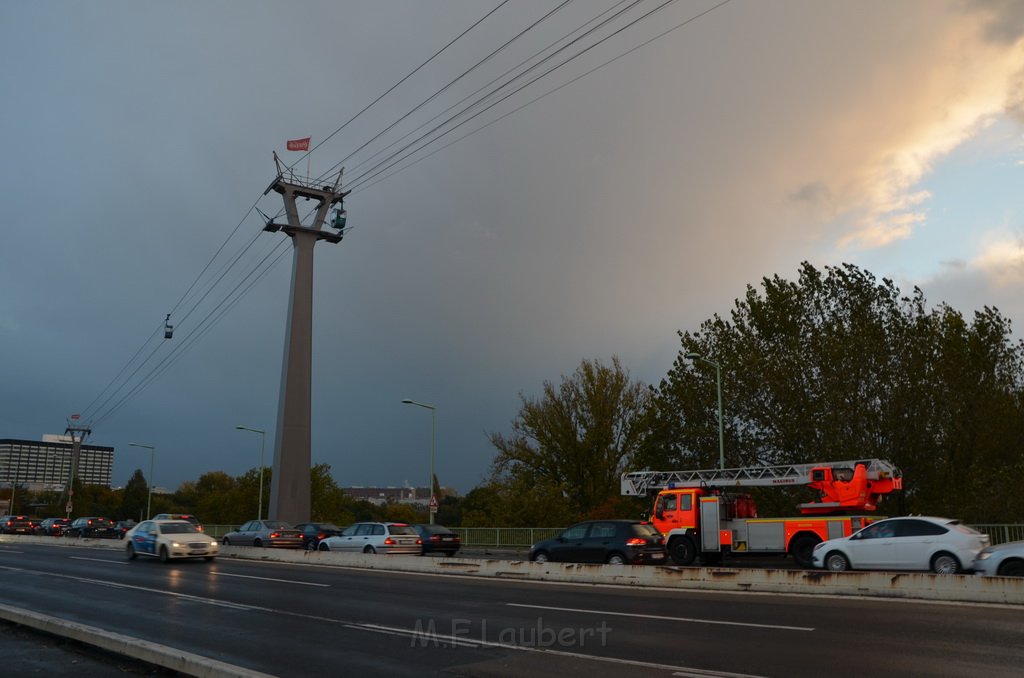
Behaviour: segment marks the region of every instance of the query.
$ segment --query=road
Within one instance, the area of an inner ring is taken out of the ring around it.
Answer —
[[[1024,661],[1024,610],[1009,607],[882,600],[647,590],[609,587],[559,585],[448,576],[417,575],[227,559],[165,564],[152,560],[127,561],[119,551],[93,548],[0,543],[0,602],[99,627],[278,676],[310,674],[388,676],[518,676],[527,674],[709,676],[726,674],[799,677],[885,675],[944,676],[962,675],[1017,676]]]

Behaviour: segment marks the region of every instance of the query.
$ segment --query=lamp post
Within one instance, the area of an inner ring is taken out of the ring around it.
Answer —
[[[721,376],[721,367],[719,363],[708,359],[695,352],[690,352],[686,354],[686,358],[696,361],[702,361],[712,366],[716,369],[716,375],[718,410],[720,463],[719,468],[724,470],[724,431],[722,401]]]
[[[152,518],[151,508],[151,504],[154,481],[153,473],[154,475],[155,447],[150,445],[143,444],[129,443],[129,446],[149,449],[151,453],[151,465],[148,485],[149,483],[147,505],[147,518]]]
[[[258,429],[242,426],[236,426],[236,430],[242,430],[259,433],[261,437],[261,449],[260,460],[259,483],[258,514],[258,520],[262,520],[262,502],[264,482],[264,461],[265,439],[265,431]]]
[[[434,493],[434,475],[435,453],[436,427],[436,407],[408,399],[404,399],[400,402],[404,404],[413,405],[425,408],[431,411],[432,426],[431,445],[430,468],[430,480],[429,484],[430,492],[430,502],[428,506],[429,523],[434,525],[434,520],[436,509],[436,499]]]

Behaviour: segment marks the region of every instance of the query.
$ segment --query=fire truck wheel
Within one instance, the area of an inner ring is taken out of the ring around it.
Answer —
[[[945,552],[941,552],[933,556],[931,565],[934,573],[941,574],[955,574],[961,571],[960,563],[954,555]]]
[[[836,572],[845,571],[850,569],[849,562],[845,556],[838,552],[830,552],[824,560],[826,569]]]
[[[692,539],[687,536],[682,537],[678,537],[670,541],[668,549],[671,557],[674,563],[681,566],[687,566],[693,563],[697,555],[696,546]]]
[[[790,546],[790,554],[793,558],[796,564],[803,568],[807,569],[813,567],[813,552],[814,548],[821,540],[815,536],[803,535],[793,539]]]

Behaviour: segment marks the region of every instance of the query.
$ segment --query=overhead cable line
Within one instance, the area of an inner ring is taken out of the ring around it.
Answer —
[[[448,143],[378,179],[371,181],[367,179],[360,185],[352,189],[354,193],[364,190],[383,181],[444,150],[488,127],[579,80],[631,53],[697,20],[730,2],[732,0],[724,0],[708,9],[681,22],[661,33],[606,61],[512,110]],[[407,158],[438,139],[435,139],[403,157]],[[460,126],[470,120],[465,120]],[[392,163],[391,167],[398,163]]]
[[[552,42],[544,48],[516,64],[446,109],[437,114],[432,118],[401,137],[384,148],[354,166],[351,171],[358,172],[359,168],[375,159],[425,127],[458,107],[487,88],[534,59],[543,54],[563,40],[570,37],[577,32],[584,29],[588,25],[598,20],[619,5],[624,4],[628,0],[620,0],[620,2],[591,19],[564,36]]]
[[[375,141],[439,96],[465,77],[470,73],[477,69],[524,35],[571,3],[574,0],[564,0],[563,2],[484,57],[417,105],[353,151],[347,156],[320,175],[320,179],[331,174],[359,152]]]
[[[350,123],[394,90],[457,41],[507,3],[508,0],[502,2],[406,76],[367,106],[355,116],[314,147],[313,151],[342,130]],[[185,302],[196,287],[244,222],[253,213],[263,195],[256,199],[236,226],[217,250],[193,282],[172,309],[171,315]],[[153,337],[151,336],[136,352],[132,359],[123,367],[106,388],[102,390],[90,404],[89,409],[113,386],[129,367],[138,355],[141,354]],[[250,242],[227,266],[225,271],[193,307],[193,311],[208,295],[249,248],[253,242]],[[155,349],[132,374],[132,376],[156,353]],[[308,152],[299,158],[298,162],[308,156]],[[123,385],[113,392],[115,393],[125,386]],[[178,321],[179,330],[182,324]]]
[[[355,191],[363,184],[412,155],[447,135],[538,81],[636,24],[676,1],[677,0],[666,0],[658,6],[562,61],[491,103],[464,120],[453,126],[399,158],[396,158],[409,148],[442,129],[463,113],[453,116],[444,123],[438,125],[389,157],[363,173],[349,183],[350,190]],[[620,12],[574,40],[544,60],[549,59],[621,14]],[[543,61],[530,68],[535,68],[545,62]],[[634,7],[635,3],[622,12]]]
[[[291,170],[314,151],[343,130],[351,123],[397,88],[416,73],[427,65],[446,50],[493,14],[510,1],[505,0],[465,30],[382,94],[301,156],[287,169]]]
[[[108,418],[129,400],[147,387],[160,376],[183,355],[222,318],[225,312],[236,304],[277,262],[287,251],[287,241],[279,241],[271,251],[267,253],[254,269],[233,288],[224,299],[214,306],[200,322],[175,345],[174,349],[155,366],[130,390],[122,396],[119,400],[97,416],[93,424],[97,424]],[[276,255],[271,261],[270,258],[276,251]],[[256,277],[246,284],[255,275]]]

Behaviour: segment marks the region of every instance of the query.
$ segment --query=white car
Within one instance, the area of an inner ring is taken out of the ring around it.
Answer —
[[[975,575],[990,576],[1012,576],[1019,577],[1024,576],[1024,541],[1017,541],[986,547],[980,552],[973,562],[973,567]]]
[[[318,551],[331,551],[354,552],[367,554],[404,555],[420,555],[422,550],[422,541],[416,530],[407,524],[387,522],[369,522],[365,523],[357,523],[346,528],[338,535],[328,537],[320,541],[318,547]]]
[[[939,574],[954,574],[972,567],[975,557],[990,544],[990,537],[954,519],[918,516],[909,516],[877,521],[849,536],[827,540],[816,545],[813,552],[813,566],[837,572],[852,569],[885,570],[930,570]]]
[[[134,559],[140,555],[157,557],[165,562],[171,559],[201,557],[210,562],[218,555],[219,546],[217,541],[200,531],[190,522],[183,520],[149,520],[141,523],[130,530],[125,536],[127,558]]]

